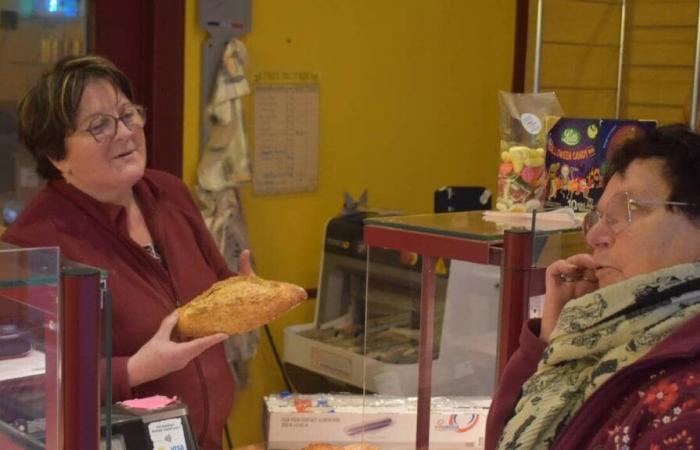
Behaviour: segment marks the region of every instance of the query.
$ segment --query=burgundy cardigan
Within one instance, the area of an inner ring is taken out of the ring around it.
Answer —
[[[58,246],[63,257],[108,270],[108,285],[113,297],[113,357],[112,361],[113,397],[115,401],[158,394],[178,397],[186,403],[201,450],[220,450],[222,431],[233,404],[234,383],[221,343],[207,350],[181,370],[131,389],[128,385],[126,365],[128,358],[153,336],[163,319],[179,305],[186,303],[216,281],[232,275],[216,246],[189,192],[180,179],[163,172],[147,170],[144,176],[133,188],[155,245],[164,260],[163,266],[128,236],[125,209],[119,206],[99,202],[62,180],[49,183],[22,212],[19,218],[0,238],[4,241],[24,247]]]
[[[641,359],[613,375],[591,395],[558,435],[551,449],[561,450],[608,449],[639,449],[650,450],[698,448],[700,441],[700,314],[690,320],[660,343]],[[520,347],[508,362],[494,397],[487,421],[485,450],[495,449],[505,424],[512,414],[521,392],[522,385],[535,371],[545,345],[539,338],[539,318],[525,323],[520,336]]]

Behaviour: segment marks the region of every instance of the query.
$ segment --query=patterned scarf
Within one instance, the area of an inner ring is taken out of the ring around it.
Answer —
[[[535,374],[524,384],[522,395],[515,409],[515,414],[507,423],[498,446],[500,450],[511,450],[549,449],[557,435],[591,394],[616,372],[638,360],[675,329],[700,312],[700,264],[694,263],[674,266],[651,273],[634,277],[569,301],[564,307]]]

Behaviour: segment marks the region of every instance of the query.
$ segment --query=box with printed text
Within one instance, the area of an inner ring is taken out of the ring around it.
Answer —
[[[298,450],[313,442],[321,442],[340,446],[363,442],[371,444],[382,450],[414,449],[416,434],[416,397],[367,396],[344,394],[327,394],[305,395],[289,395],[267,396],[265,400],[265,433],[268,450]],[[481,397],[434,397],[432,401],[430,423],[430,450],[473,449],[482,449],[484,444],[485,426],[490,399]]]

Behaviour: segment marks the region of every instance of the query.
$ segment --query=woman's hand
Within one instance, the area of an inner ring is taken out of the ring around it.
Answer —
[[[238,267],[238,275],[249,276],[255,275],[255,274],[252,268],[250,251],[247,249],[243,250],[239,256]]]
[[[156,334],[138,350],[127,362],[127,369],[130,387],[133,387],[162,377],[172,372],[182,369],[194,358],[209,348],[225,340],[228,336],[222,333],[195,339],[185,342],[173,342],[170,337],[178,319],[178,312],[175,311],[164,318]]]
[[[558,260],[547,267],[545,278],[545,297],[540,334],[540,339],[547,343],[564,305],[570,300],[581,296],[598,289],[598,281],[595,275],[595,264],[590,254],[576,254],[564,260]]]

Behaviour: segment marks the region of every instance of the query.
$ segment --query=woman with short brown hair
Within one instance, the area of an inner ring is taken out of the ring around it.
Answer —
[[[202,450],[220,450],[222,433],[233,402],[233,379],[221,343],[227,335],[219,334],[186,341],[173,332],[178,319],[176,309],[216,282],[232,275],[203,222],[201,215],[182,181],[167,173],[146,169],[145,110],[134,101],[130,84],[126,76],[109,61],[96,55],[62,59],[29,89],[19,107],[19,135],[36,160],[38,173],[49,182],[2,236],[2,240],[22,246],[58,246],[62,256],[107,270],[109,287],[113,297],[112,324],[113,358],[112,362],[113,396],[115,400],[159,394],[179,397],[188,407],[196,438]],[[240,267],[242,273],[251,273],[248,252],[243,253]]]

